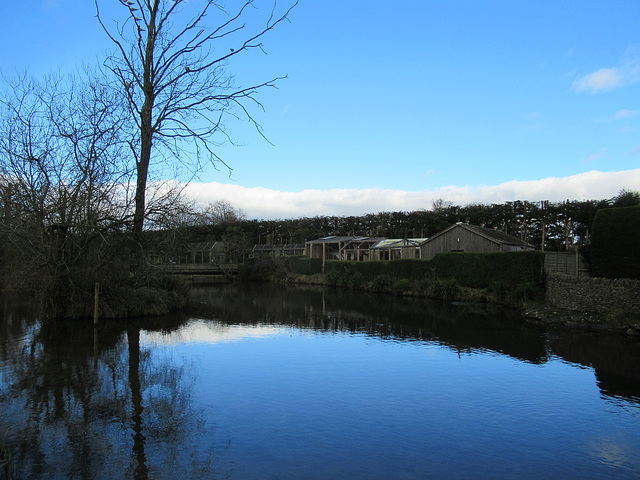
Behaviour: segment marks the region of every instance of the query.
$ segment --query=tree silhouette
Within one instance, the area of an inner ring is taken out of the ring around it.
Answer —
[[[99,1],[95,0],[97,18],[106,33],[116,46],[116,53],[106,59],[105,65],[114,74],[127,101],[130,115],[135,118],[136,126],[129,143],[136,161],[137,175],[133,229],[138,238],[143,228],[149,200],[146,196],[150,172],[157,164],[157,158],[178,160],[193,173],[209,162],[226,165],[213,149],[229,138],[223,122],[229,117],[242,117],[253,123],[261,133],[260,127],[251,115],[250,105],[262,107],[256,97],[257,93],[267,87],[273,87],[280,77],[254,83],[249,86],[237,86],[227,67],[232,58],[252,50],[262,50],[261,38],[286,19],[297,1],[282,11],[275,0],[259,27],[248,26],[255,0],[245,0],[234,12],[227,12],[216,0],[206,0],[197,12],[192,5],[183,0],[120,0],[126,12],[126,19],[121,23],[117,22],[109,28],[99,10]],[[221,20],[212,26],[207,20],[217,14]],[[185,158],[185,149],[191,149],[192,158]]]

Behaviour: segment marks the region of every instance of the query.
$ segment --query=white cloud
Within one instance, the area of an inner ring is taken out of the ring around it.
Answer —
[[[599,152],[589,154],[584,160],[583,158],[583,163],[587,163],[595,161],[601,158],[606,152],[606,148],[602,148]]]
[[[640,155],[640,145],[634,145],[627,154],[629,156],[635,156]]]
[[[626,82],[624,76],[618,68],[601,68],[595,72],[576,79],[573,84],[573,88],[577,91],[587,91],[592,93],[596,93],[602,91],[606,91],[623,86]]]
[[[595,93],[607,91],[640,81],[640,62],[635,47],[630,47],[626,52],[624,58],[619,66],[608,68],[601,68],[594,72],[578,78],[573,82],[572,88],[578,92],[587,91],[585,92]]]
[[[614,119],[618,120],[619,119],[630,118],[636,116],[640,111],[636,110],[631,110],[624,109],[617,111],[615,114]]]
[[[539,201],[544,200],[550,201],[600,199],[612,198],[623,188],[640,191],[640,169],[615,172],[601,172],[595,170],[567,177],[550,177],[538,180],[522,181],[515,180],[492,186],[446,186],[438,189],[412,192],[377,188],[358,190],[354,189],[308,190],[297,192],[284,192],[260,187],[252,188],[214,182],[210,183],[191,183],[186,190],[187,194],[203,204],[222,199],[229,201],[236,208],[241,208],[249,218],[270,219],[299,218],[307,216],[326,215],[346,216],[387,211],[413,211],[423,209],[430,209],[433,201],[440,198],[458,205],[465,205],[473,203],[489,204],[517,200]]]

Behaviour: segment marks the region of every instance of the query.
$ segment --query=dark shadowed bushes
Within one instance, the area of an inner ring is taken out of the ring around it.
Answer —
[[[452,278],[441,279],[437,278],[432,283],[430,287],[430,297],[445,300],[450,300],[455,299],[459,295],[460,291],[460,287],[456,280]]]
[[[393,280],[391,276],[387,274],[381,274],[374,277],[371,283],[371,287],[372,291],[379,292],[389,292],[393,285]]]
[[[322,259],[318,258],[310,258],[302,256],[293,256],[291,257],[287,257],[287,269],[292,273],[303,275],[312,275],[322,272]]]
[[[523,252],[473,253],[447,253],[439,254],[431,260],[435,276],[439,278],[455,278],[460,285],[473,288],[490,288],[497,284],[503,283],[512,287],[524,281],[529,282],[541,288],[544,284],[544,253],[539,251],[527,251]]]
[[[595,277],[616,278],[627,278],[640,279],[640,206],[603,209],[598,211],[594,219],[590,250],[592,272]]]
[[[425,295],[435,298],[450,300],[456,298],[463,288],[486,289],[494,294],[501,301],[525,301],[533,299],[544,291],[544,253],[535,251],[521,252],[479,253],[449,253],[437,255],[433,260],[407,259],[403,260],[358,262],[350,261],[326,261],[324,279],[328,284],[348,288],[356,288],[388,293]]]

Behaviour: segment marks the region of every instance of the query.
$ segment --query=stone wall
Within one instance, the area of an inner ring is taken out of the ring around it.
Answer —
[[[636,318],[640,321],[640,280],[595,278],[560,274],[547,272],[546,302],[548,306],[578,312],[595,314],[605,319],[611,319],[615,317]]]

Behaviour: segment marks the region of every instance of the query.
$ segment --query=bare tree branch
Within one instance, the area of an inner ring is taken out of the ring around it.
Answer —
[[[134,217],[134,232],[141,234],[145,217],[147,180],[157,170],[158,154],[177,160],[194,173],[207,163],[219,163],[232,170],[215,152],[214,148],[230,139],[225,129],[225,119],[242,117],[252,123],[264,138],[263,132],[251,113],[249,106],[263,108],[256,95],[266,87],[273,87],[283,76],[277,77],[248,86],[237,86],[234,77],[228,70],[228,63],[233,57],[254,49],[263,50],[262,38],[287,19],[298,0],[293,0],[288,8],[279,9],[276,0],[271,5],[261,26],[249,26],[250,14],[258,13],[255,0],[246,0],[232,13],[227,12],[216,0],[206,0],[201,8],[186,21],[185,17],[193,6],[179,0],[137,0],[130,2],[121,0],[122,8],[128,10],[124,21],[109,28],[102,17],[99,7],[99,0],[94,0],[98,20],[109,39],[115,44],[117,54],[106,58],[105,65],[114,75],[128,103],[128,112],[135,117],[136,133],[130,142],[137,164],[136,207]],[[195,148],[196,158],[184,159],[184,149],[188,144]],[[214,26],[207,21],[213,11],[225,17]],[[224,54],[213,54],[225,48]]]

